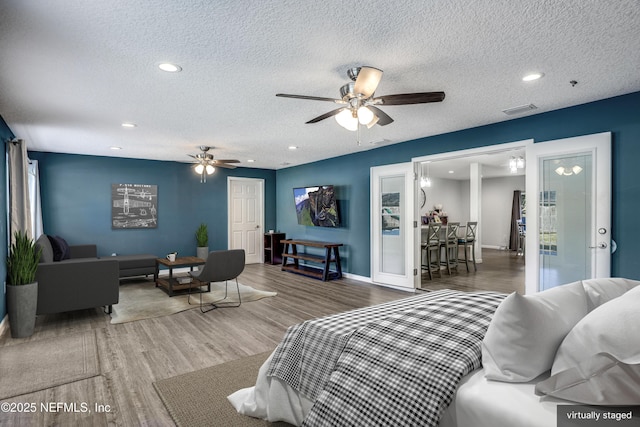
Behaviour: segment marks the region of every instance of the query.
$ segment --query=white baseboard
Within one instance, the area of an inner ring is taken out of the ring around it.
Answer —
[[[343,272],[343,277],[354,280],[360,281],[366,283],[371,284],[373,283],[370,277],[362,276],[350,273]]]
[[[505,246],[491,245],[482,245],[481,247],[484,249],[504,250],[505,250]]]
[[[412,288],[400,287],[386,284],[374,283],[370,277],[362,276],[349,273],[343,273],[343,277],[350,279],[359,281],[364,283],[369,284],[400,290],[410,292],[415,292],[415,289]]]

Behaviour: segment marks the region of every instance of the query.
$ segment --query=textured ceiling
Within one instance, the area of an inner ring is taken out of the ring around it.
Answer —
[[[52,0],[3,0],[0,5],[0,113],[17,136],[26,140],[30,150],[165,160],[189,161],[188,153],[197,154],[199,145],[214,146],[214,157],[240,159],[242,166],[277,169],[400,142],[552,110],[640,90],[640,1],[571,0],[541,1],[501,0],[308,1],[114,0],[110,1]],[[396,122],[362,130],[358,146],[356,133],[343,129],[331,118],[314,125],[304,122],[337,107],[331,103],[274,97],[279,92],[338,98],[340,86],[347,82],[346,69],[362,64],[385,70],[375,95],[443,90],[447,97],[442,103],[382,107]],[[519,116],[506,116],[501,110],[534,103],[539,109]],[[171,74],[159,70],[156,65],[164,60],[181,65],[183,72]],[[520,79],[530,71],[543,71],[544,78],[527,84]],[[121,128],[121,122],[137,123],[136,129]]]

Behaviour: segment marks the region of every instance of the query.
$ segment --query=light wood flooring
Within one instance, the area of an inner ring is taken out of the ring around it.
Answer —
[[[238,308],[218,309],[205,314],[196,309],[164,317],[114,325],[100,309],[88,310],[38,317],[34,335],[26,339],[12,339],[7,329],[0,336],[0,351],[7,346],[94,329],[98,340],[101,376],[10,399],[6,402],[64,402],[87,402],[91,408],[96,404],[111,406],[111,411],[106,413],[0,413],[0,425],[66,425],[171,426],[173,422],[152,385],[155,381],[273,349],[282,338],[288,327],[307,319],[411,296],[404,292],[347,279],[325,282],[281,271],[279,266],[257,264],[247,266],[240,278],[241,282],[259,289],[277,291],[276,297],[243,304]],[[426,289],[494,290],[510,292],[524,287],[522,260],[507,252],[483,251],[485,264],[478,265],[478,272],[467,273],[463,264],[454,275],[422,281]]]

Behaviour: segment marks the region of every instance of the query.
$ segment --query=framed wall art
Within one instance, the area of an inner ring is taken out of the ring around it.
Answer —
[[[112,229],[141,228],[157,228],[157,185],[137,184],[112,184],[111,192],[112,204]]]

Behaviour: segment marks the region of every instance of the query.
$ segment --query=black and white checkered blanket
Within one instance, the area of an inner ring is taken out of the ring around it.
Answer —
[[[444,290],[310,321],[291,327],[275,353],[267,375],[279,378],[315,402],[305,422],[307,426],[370,425],[437,425],[441,413],[449,404],[461,377],[480,366],[480,345],[493,313],[505,295],[491,292],[468,293]]]
[[[448,290],[443,290],[309,321],[290,328],[275,354],[267,375],[277,377],[315,402],[305,421],[305,426],[406,425],[437,426],[442,412],[450,403],[459,381],[465,375],[480,366],[480,346],[494,311],[506,295],[493,292],[468,293]]]

